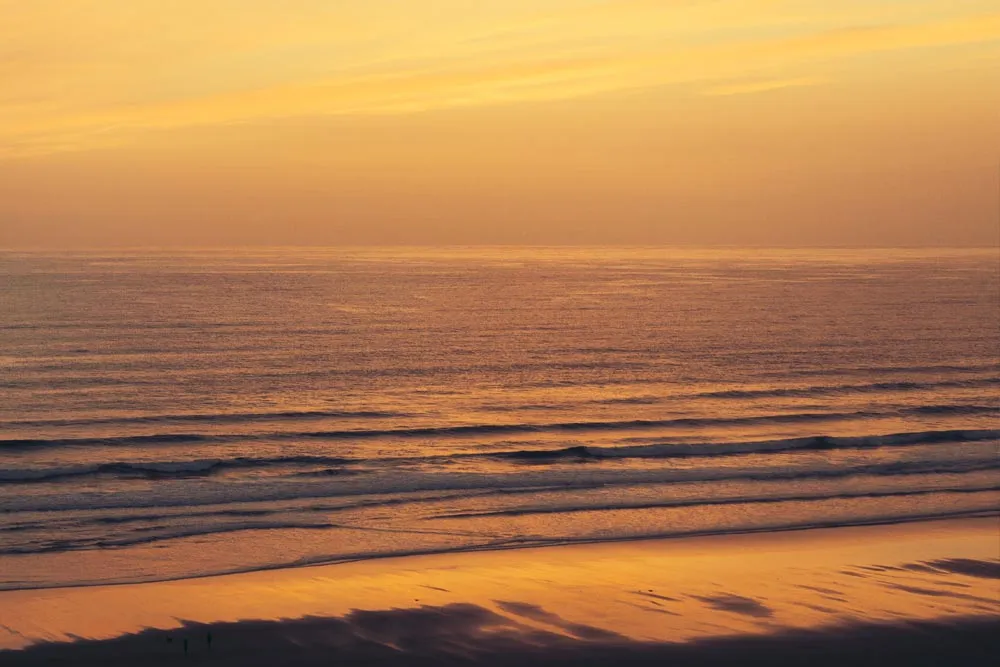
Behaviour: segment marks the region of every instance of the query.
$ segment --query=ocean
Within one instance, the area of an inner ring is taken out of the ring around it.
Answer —
[[[409,554],[881,523],[996,514],[1000,503],[1000,269],[996,250],[812,250],[632,248],[267,248],[255,249],[1,252],[0,265],[0,590],[152,581]]]

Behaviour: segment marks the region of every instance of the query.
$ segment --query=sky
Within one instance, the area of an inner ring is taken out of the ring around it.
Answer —
[[[995,0],[172,0],[0,0],[0,247],[57,246],[526,244],[936,246],[991,246],[1000,243],[1000,9]]]

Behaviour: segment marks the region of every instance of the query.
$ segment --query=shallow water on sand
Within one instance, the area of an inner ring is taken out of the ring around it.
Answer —
[[[0,653],[3,665],[72,664],[88,665],[183,664],[192,659],[232,665],[317,664],[437,665],[442,664],[793,664],[993,664],[998,643],[1000,562],[996,547],[997,518],[986,518],[703,538],[632,541],[520,550],[438,554],[146,584],[0,592],[0,649],[29,648],[21,653]]]
[[[383,555],[876,522],[995,512],[1000,500],[1000,360],[997,355],[1000,284],[994,251],[793,251],[457,248],[441,249],[175,251],[1,254],[0,336],[0,589],[153,580]]]

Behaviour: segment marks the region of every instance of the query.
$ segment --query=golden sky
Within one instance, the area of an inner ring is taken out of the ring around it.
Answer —
[[[997,192],[1000,164],[1000,6],[993,0],[50,0],[0,0],[0,245],[548,243],[835,245],[991,245],[1000,234]]]

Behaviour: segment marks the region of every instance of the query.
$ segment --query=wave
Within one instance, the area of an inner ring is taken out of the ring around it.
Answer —
[[[919,391],[947,388],[975,388],[1000,384],[1000,378],[991,377],[960,380],[949,380],[929,382],[906,381],[892,382],[881,382],[860,384],[823,385],[804,387],[780,387],[764,389],[738,389],[706,392],[695,394],[697,398],[741,399],[795,397],[805,397],[859,393]]]
[[[304,500],[316,500],[320,502],[301,506],[262,506],[256,505],[235,509],[224,506],[178,506],[148,507],[124,514],[72,515],[65,519],[45,518],[34,517],[30,520],[10,522],[0,526],[0,533],[12,533],[37,530],[48,531],[59,529],[79,530],[83,526],[90,524],[120,526],[134,524],[172,523],[219,519],[246,518],[262,519],[278,515],[283,516],[321,514],[326,515],[337,512],[382,507],[428,503],[458,501],[487,496],[510,496],[539,491],[533,488],[529,489],[468,490],[448,491],[440,493],[405,494],[394,497],[376,495],[371,498],[349,496],[345,498],[334,497],[330,502],[323,502],[324,498],[304,498]]]
[[[972,442],[1000,439],[1000,430],[947,430],[917,432],[872,436],[822,436],[764,441],[725,443],[661,444],[614,447],[577,446],[552,450],[524,450],[494,454],[498,457],[528,462],[552,462],[558,460],[595,460],[615,458],[670,458],[736,455],[798,451],[817,451],[837,449],[871,449],[885,447]]]
[[[995,492],[1000,491],[1000,486],[990,486],[882,491],[872,491],[823,494],[803,494],[780,496],[713,498],[690,499],[635,503],[622,503],[606,505],[589,505],[585,504],[566,506],[525,507],[492,511],[470,512],[435,515],[433,519],[477,518],[500,516],[518,516],[548,514],[565,514],[581,512],[597,512],[680,508],[729,505],[775,504],[789,502],[814,502],[819,501],[921,496],[940,494],[970,494]]]
[[[313,530],[332,529],[368,530],[364,527],[341,524],[328,520],[309,519],[304,516],[293,518],[287,517],[287,510],[253,512],[220,512],[165,515],[140,518],[141,522],[166,521],[160,525],[136,527],[116,535],[97,535],[41,541],[32,541],[0,548],[0,555],[20,555],[72,551],[96,548],[117,548],[141,545],[183,538],[245,531],[307,529]],[[472,519],[490,517],[511,517],[531,515],[626,511],[653,509],[672,509],[732,505],[751,505],[926,496],[945,494],[973,495],[1000,491],[1000,485],[904,490],[846,492],[715,498],[702,498],[602,505],[586,504],[559,506],[521,507],[494,511],[460,512],[423,517],[424,522],[448,519]],[[217,517],[230,519],[221,522],[198,524],[195,519]],[[135,522],[137,518],[123,517],[119,523]],[[402,529],[403,532],[424,532],[419,529]],[[107,523],[100,519],[95,523]]]
[[[107,475],[153,479],[176,477],[206,476],[227,469],[252,468],[299,465],[343,466],[355,461],[347,458],[318,456],[290,456],[265,458],[241,457],[229,459],[208,459],[189,461],[139,462],[117,462],[56,468],[0,469],[0,482],[13,483],[46,482],[82,476]]]
[[[215,436],[193,433],[169,433],[129,436],[116,436],[105,438],[88,437],[80,438],[30,439],[6,439],[0,440],[0,449],[40,448],[89,445],[118,445],[122,446],[156,444],[192,443],[203,442],[217,442],[238,437],[229,435]]]
[[[287,411],[236,413],[205,413],[103,417],[68,419],[24,420],[13,420],[0,423],[4,426],[30,426],[39,427],[144,424],[193,423],[237,423],[263,421],[338,419],[371,419],[412,417],[407,413],[384,411],[349,411],[299,410]]]
[[[801,424],[884,418],[909,414],[991,414],[997,412],[998,406],[962,405],[908,407],[886,412],[859,411],[776,414],[736,417],[684,417],[669,419],[642,419],[619,421],[587,421],[532,424],[528,423],[460,425],[399,428],[282,432],[243,434],[170,433],[121,436],[39,439],[0,439],[0,448],[43,448],[73,446],[132,446],[192,443],[219,443],[254,440],[284,440],[307,439],[339,440],[360,439],[482,436],[535,433],[627,431],[636,430],[775,424]]]
[[[432,462],[443,463],[453,460],[493,458],[527,464],[546,464],[572,462],[597,462],[608,459],[679,458],[764,454],[842,449],[869,449],[1000,440],[1000,430],[943,430],[864,436],[825,436],[745,442],[659,444],[616,447],[576,446],[556,449],[522,450],[467,454],[446,454],[421,457],[400,457],[385,459],[366,459],[343,457],[300,455],[291,456],[218,458],[187,461],[111,462],[52,468],[16,468],[0,469],[0,483],[23,483],[50,482],[85,476],[111,475],[129,478],[161,479],[206,476],[227,470],[303,466],[315,466],[320,469],[296,471],[294,475],[315,477],[360,474],[360,470],[349,468],[357,464]]]
[[[939,376],[946,373],[976,374],[1000,372],[1000,364],[992,363],[972,364],[955,364],[875,367],[867,366],[839,366],[819,368],[768,370],[763,369],[755,370],[755,375],[759,377],[772,377],[786,380],[790,378],[829,377],[837,378],[852,377],[869,378],[875,375],[897,376],[934,374]],[[589,380],[548,378],[544,380],[516,383],[511,385],[520,388],[541,388],[583,386],[650,385],[661,385],[665,383],[663,377],[636,377],[607,377]],[[739,356],[746,356],[746,352],[739,352]]]
[[[1000,371],[1000,363],[992,362],[974,362],[962,363],[955,363],[889,366],[834,366],[819,368],[808,368],[796,370],[782,369],[778,371],[765,371],[757,373],[764,375],[797,376],[801,377],[851,375],[856,373],[868,376],[875,374],[883,375],[914,374],[971,373],[991,372]]]
[[[23,555],[73,551],[100,548],[118,548],[142,545],[182,538],[255,530],[266,530],[295,529],[306,530],[327,529],[337,527],[327,522],[257,521],[248,521],[229,524],[187,528],[166,529],[159,532],[150,532],[146,534],[129,534],[125,536],[69,540],[57,540],[42,544],[19,545],[0,549],[0,555]]]
[[[625,397],[604,399],[593,401],[593,403],[603,405],[653,405],[662,402],[662,398],[655,396],[633,396],[629,397]]]
[[[795,481],[815,479],[843,479],[868,476],[878,477],[959,475],[1000,470],[1000,460],[992,456],[940,461],[897,461],[849,466],[833,465],[823,462],[797,466],[738,468],[661,468],[626,470],[615,467],[599,467],[569,470],[556,468],[528,469],[496,475],[465,471],[409,471],[404,475],[333,476],[328,479],[303,481],[287,478],[236,484],[189,484],[181,496],[174,489],[152,486],[133,492],[115,490],[45,495],[11,495],[0,499],[0,512],[31,512],[186,507],[259,502],[292,501],[329,498],[355,498],[396,494],[464,492],[480,495],[539,492],[548,490],[559,492],[598,488],[736,481]]]
[[[1000,404],[992,405],[960,405],[938,405],[918,406],[910,409],[910,414],[923,415],[964,415],[987,414],[995,413],[1000,414]]]

